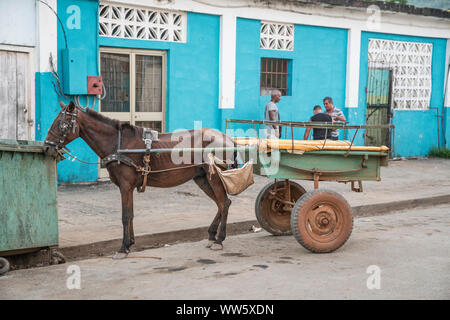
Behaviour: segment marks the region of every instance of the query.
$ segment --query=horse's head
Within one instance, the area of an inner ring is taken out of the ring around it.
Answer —
[[[79,137],[79,128],[77,115],[78,113],[78,109],[72,101],[67,105],[60,101],[61,110],[58,115],[54,120],[49,130],[46,138],[44,144],[44,150],[46,154],[55,157],[63,154],[63,150],[68,143]]]

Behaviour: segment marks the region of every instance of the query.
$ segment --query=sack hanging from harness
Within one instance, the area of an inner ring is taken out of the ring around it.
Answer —
[[[210,166],[210,172],[213,173],[216,171],[224,186],[227,194],[232,195],[237,195],[241,193],[254,183],[253,174],[253,164],[251,160],[249,162],[245,163],[243,167],[236,169],[222,171],[215,163],[214,155],[209,154]]]

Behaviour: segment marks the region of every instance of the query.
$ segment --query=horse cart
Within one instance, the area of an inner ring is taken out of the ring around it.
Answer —
[[[381,126],[351,126],[344,124],[294,122],[279,122],[275,124],[290,130],[292,139],[234,138],[236,146],[246,146],[245,151],[240,153],[247,159],[256,158],[252,160],[254,174],[265,176],[274,180],[265,186],[256,198],[255,211],[258,222],[265,230],[274,235],[293,235],[302,246],[313,252],[331,252],[342,246],[350,236],[353,226],[352,209],[344,197],[333,191],[319,188],[319,181],[351,182],[352,191],[362,192],[362,181],[380,181],[380,167],[388,165],[389,150],[386,146],[376,147],[362,147],[352,145],[359,129],[395,127],[391,125]],[[352,141],[313,140],[294,140],[293,128],[295,127],[355,130]],[[232,123],[244,123],[253,125],[256,132],[260,132],[260,125],[274,124],[268,121],[236,120],[226,119],[226,129]],[[308,192],[299,184],[291,180],[314,180],[314,190]],[[252,156],[250,146],[255,146],[258,151]]]

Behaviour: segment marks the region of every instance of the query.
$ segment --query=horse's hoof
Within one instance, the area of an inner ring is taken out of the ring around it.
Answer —
[[[206,248],[211,248],[212,246],[215,242],[213,240],[209,240],[206,246]]]
[[[124,259],[129,255],[126,253],[120,252],[118,252],[111,258],[117,260]]]
[[[212,250],[218,251],[219,250],[223,250],[223,245],[218,243],[213,243],[210,248]]]

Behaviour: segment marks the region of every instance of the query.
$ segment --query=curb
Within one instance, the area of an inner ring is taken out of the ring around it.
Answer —
[[[132,252],[142,251],[147,249],[156,248],[183,242],[191,242],[203,240],[207,238],[207,231],[209,226],[180,230],[161,233],[139,235],[135,237],[136,243],[132,248]],[[352,209],[354,218],[363,217],[376,216],[388,214],[394,211],[400,211],[415,208],[427,207],[450,203],[450,194],[438,196],[408,200],[397,201],[379,204],[355,206]],[[87,244],[58,248],[58,252],[64,255],[66,262],[112,255],[121,247],[122,239],[113,239]],[[11,270],[14,270],[39,266],[44,266],[49,264],[46,260],[47,255],[35,253],[25,259],[22,255],[7,257],[11,264]],[[256,219],[227,224],[227,236],[249,233],[252,232],[252,226],[259,225]]]

